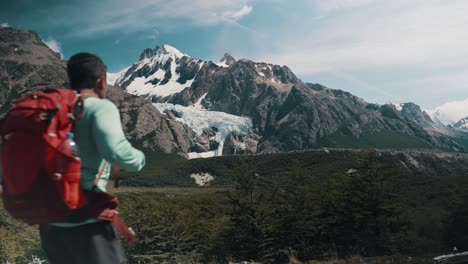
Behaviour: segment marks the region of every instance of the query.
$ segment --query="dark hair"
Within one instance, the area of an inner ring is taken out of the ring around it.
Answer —
[[[73,90],[79,91],[83,88],[96,88],[98,78],[106,78],[106,67],[102,60],[96,55],[88,53],[79,53],[72,56],[69,60],[67,64],[67,71],[70,82],[70,85]]]

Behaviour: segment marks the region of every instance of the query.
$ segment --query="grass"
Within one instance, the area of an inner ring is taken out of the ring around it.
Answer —
[[[233,189],[229,187],[180,187],[172,186],[150,187],[142,187],[122,186],[115,188],[112,181],[110,181],[107,190],[107,192],[113,195],[135,193],[152,193],[157,194],[180,195],[188,195],[210,193],[227,192]]]
[[[393,166],[410,174],[419,174],[424,170],[431,174],[435,173],[441,175],[463,175],[468,165],[468,155],[462,154],[456,154],[462,157],[454,159],[453,154],[447,153],[445,158],[441,158],[429,152],[436,150],[426,150],[426,153],[422,152],[403,153],[396,151],[380,151],[373,149],[362,150],[352,149],[329,149],[329,151],[317,150],[312,150],[300,152],[270,154],[247,156],[227,156],[204,159],[187,160],[183,157],[161,153],[147,152],[147,165],[141,172],[137,173],[122,172],[121,177],[123,186],[142,187],[185,187],[198,188],[194,180],[189,176],[193,173],[210,173],[216,179],[211,183],[211,187],[228,188],[234,184],[236,178],[241,172],[246,163],[252,163],[257,173],[261,176],[275,177],[287,174],[293,161],[297,161],[305,175],[313,175],[318,178],[344,174],[351,169],[359,170],[369,162],[368,157],[371,152],[380,153],[378,164]],[[424,168],[417,168],[408,160],[408,154],[414,160],[423,165]]]
[[[320,140],[320,144],[326,146],[333,147],[356,148],[393,148],[397,149],[418,148],[426,148],[431,149],[435,147],[419,138],[410,136],[405,134],[389,130],[384,130],[379,132],[365,134],[358,138],[341,134],[336,133],[321,139]]]
[[[432,258],[434,257],[428,256],[413,256],[396,255],[392,256],[386,256],[370,257],[352,256],[348,258],[344,259],[334,259],[319,261],[314,260],[305,262],[304,264],[391,264],[389,263],[398,264],[410,263],[413,264],[422,264],[433,263]],[[291,262],[293,264],[297,264],[292,262]]]

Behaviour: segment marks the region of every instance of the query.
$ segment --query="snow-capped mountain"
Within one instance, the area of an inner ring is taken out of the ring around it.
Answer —
[[[452,139],[453,133],[447,128],[433,123],[428,115],[413,103],[379,105],[367,103],[362,99],[343,91],[330,89],[317,84],[303,83],[288,67],[244,59],[236,60],[228,53],[217,63],[194,58],[167,45],[153,49],[145,49],[136,63],[129,67],[116,83],[130,93],[143,96],[154,103],[157,108],[169,118],[191,128],[196,136],[195,144],[187,150],[191,157],[198,157],[231,154],[242,152],[249,153],[279,152],[322,147],[394,147],[395,137],[412,143],[404,147],[427,147],[432,146],[446,149],[463,150],[462,146]],[[386,140],[391,133],[392,140]],[[375,138],[370,142],[367,137]]]
[[[115,85],[125,88],[126,91],[132,94],[150,97],[164,98],[180,92],[186,88],[191,86],[197,73],[205,63],[201,60],[193,58],[168,45],[164,45],[153,49],[145,49],[141,54],[139,61],[120,73],[115,82]]]
[[[209,107],[209,102],[206,98],[208,93],[204,93],[191,106],[183,106],[179,104],[166,103],[174,96],[191,87],[200,71],[203,76],[219,67],[211,62],[206,62],[192,57],[168,45],[165,45],[154,49],[145,49],[142,53],[139,61],[117,74],[109,74],[110,78],[117,76],[115,84],[124,88],[129,93],[142,96],[154,102],[154,106],[168,117],[181,123],[192,129],[195,134],[195,143],[186,151],[189,158],[218,156],[229,152],[233,154],[248,153],[255,153],[258,139],[252,131],[252,119],[215,111],[206,111],[206,107]],[[236,62],[232,57],[226,54],[222,61],[224,68]]]
[[[116,73],[107,73],[107,84],[110,85],[114,86],[117,80],[123,76],[127,71],[130,67],[128,67]]]
[[[466,130],[468,130],[468,117],[466,117],[459,120],[459,121],[453,124],[449,124],[448,126],[454,128]]]

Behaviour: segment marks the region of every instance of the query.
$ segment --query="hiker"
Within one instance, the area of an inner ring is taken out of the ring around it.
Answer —
[[[71,88],[79,93],[84,100],[84,107],[81,118],[75,122],[74,139],[78,146],[81,162],[81,188],[88,190],[94,189],[100,192],[105,192],[111,169],[111,165],[130,171],[138,171],[142,169],[145,163],[145,157],[142,152],[132,147],[125,137],[123,132],[118,109],[111,101],[105,99],[107,90],[106,67],[100,58],[94,54],[84,53],[79,53],[72,56],[66,65]],[[111,222],[94,219],[87,219],[80,222],[56,222],[40,226],[40,236],[42,245],[52,264],[78,263],[83,264],[127,263],[120,238]],[[93,189],[97,175],[101,177]]]

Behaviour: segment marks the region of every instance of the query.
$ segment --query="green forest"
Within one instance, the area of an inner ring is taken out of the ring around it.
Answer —
[[[218,183],[222,188],[216,187],[215,181],[211,186],[201,187],[196,193],[193,188],[177,187],[178,191],[166,192],[152,192],[150,188],[143,192],[118,192],[121,214],[138,235],[140,243],[134,248],[126,248],[131,263],[222,263],[246,261],[257,261],[263,263],[288,263],[291,258],[301,261],[324,260],[335,258],[399,255],[412,256],[436,256],[450,251],[455,246],[460,250],[468,250],[468,181],[466,164],[444,158],[446,164],[430,155],[419,157],[418,162],[427,169],[413,170],[394,165],[401,162],[403,154],[388,154],[371,150],[355,153],[335,153],[356,161],[353,171],[345,170],[324,161],[328,154],[318,153],[289,155],[279,164],[275,155],[237,157],[232,167],[233,158],[198,160],[192,168],[202,172],[210,167],[214,176],[224,169],[227,176]],[[28,227],[13,220],[1,209],[0,214],[0,237],[4,238],[0,243],[0,262],[23,263],[32,255],[44,256],[37,239],[36,227]],[[284,169],[267,175],[268,167],[272,170],[280,167]],[[149,179],[139,175],[136,179]],[[130,180],[128,174],[123,183]],[[317,159],[311,159],[315,154]]]

